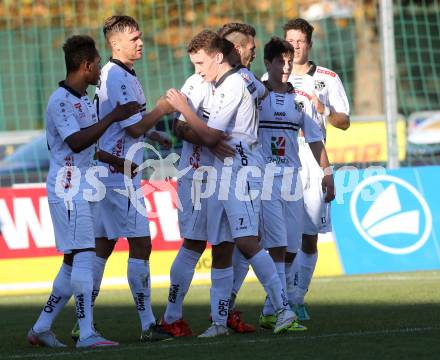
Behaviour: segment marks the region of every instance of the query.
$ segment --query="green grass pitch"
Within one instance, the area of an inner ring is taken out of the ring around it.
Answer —
[[[72,302],[64,310],[56,321],[53,329],[61,340],[69,344],[68,348],[60,350],[30,347],[26,341],[26,333],[36,319],[47,296],[43,295],[0,297],[0,359],[169,359],[333,359],[376,359],[440,359],[440,272],[409,273],[323,278],[314,279],[307,299],[312,320],[304,323],[310,328],[307,332],[277,336],[259,328],[255,334],[232,334],[228,337],[200,340],[195,337],[180,339],[159,343],[139,343],[139,323],[129,290],[102,291],[95,308],[95,319],[102,333],[109,338],[121,342],[122,346],[115,348],[88,350],[76,350],[70,338],[70,330],[74,322]],[[184,309],[184,316],[197,335],[207,328],[209,313],[209,286],[194,286],[189,291]],[[237,306],[242,310],[247,321],[256,324],[264,297],[263,290],[258,283],[245,284],[239,296]],[[164,310],[167,293],[166,289],[152,289],[154,313],[160,318]]]

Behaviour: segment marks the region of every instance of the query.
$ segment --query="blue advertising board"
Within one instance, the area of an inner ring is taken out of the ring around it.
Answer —
[[[440,269],[440,166],[427,166],[389,170],[378,167],[365,170],[338,170],[335,175],[337,197],[332,205],[332,225],[343,268],[345,274],[357,274],[379,272],[408,271]]]

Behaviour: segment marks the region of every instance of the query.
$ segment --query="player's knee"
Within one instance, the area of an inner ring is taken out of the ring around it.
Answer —
[[[139,259],[148,260],[150,256],[152,248],[151,245],[151,241],[150,237],[142,237],[138,238],[130,238],[128,239],[129,243],[129,257]]]
[[[112,253],[114,249],[116,242],[116,241],[109,240],[105,238],[96,238],[95,241],[96,256],[106,259],[108,259]]]
[[[315,254],[317,251],[317,249],[318,235],[311,235],[303,234],[302,242],[302,246],[301,247],[303,252],[307,254]]]
[[[251,258],[258,253],[262,249],[258,241],[258,237],[244,237],[236,239],[236,246],[247,259]]]
[[[184,239],[183,246],[185,248],[189,250],[197,252],[201,254],[203,253],[206,247],[206,241],[194,240],[188,239]]]
[[[288,252],[286,252],[285,258],[285,262],[288,263],[293,263],[294,260],[296,256],[296,253]]]
[[[212,247],[212,267],[221,269],[222,268],[227,268],[232,266],[232,255],[234,247],[234,243],[223,242],[219,244]]]
[[[275,247],[273,248],[269,248],[268,251],[270,255],[274,262],[285,262],[286,247]]]

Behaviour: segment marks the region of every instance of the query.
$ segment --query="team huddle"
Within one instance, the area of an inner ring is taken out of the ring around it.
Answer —
[[[227,335],[230,329],[239,333],[254,332],[254,326],[244,322],[235,304],[250,265],[267,294],[258,322],[261,327],[280,334],[307,330],[302,322],[311,319],[303,302],[316,266],[318,233],[331,231],[330,203],[335,197],[333,178],[325,146],[327,123],[344,130],[349,127],[349,107],[343,86],[337,74],[310,61],[313,27],[303,19],[290,20],[284,27],[285,40],[274,36],[264,47],[264,61],[267,71],[260,82],[249,69],[255,57],[255,29],[245,23],[227,23],[216,32],[204,30],[192,39],[186,49],[196,72],[187,79],[180,90],[169,89],[148,112],[146,97],[134,69],[134,63],[142,58],[142,34],[136,21],[128,16],[112,16],[104,22],[103,32],[113,54],[107,64],[100,68],[100,57],[93,39],[87,36],[71,36],[63,46],[68,75],[49,99],[46,120],[48,146],[51,160],[47,183],[48,201],[54,229],[57,249],[64,253],[63,263],[54,281],[52,292],[38,319],[28,333],[29,344],[52,347],[66,347],[51,330],[53,322],[73,294],[75,301],[77,321],[72,331],[77,347],[117,346],[117,342],[104,338],[96,328],[93,319],[93,308],[98,297],[106,263],[118,239],[127,238],[129,249],[127,279],[141,323],[141,341],[157,341],[192,335],[189,323],[183,319],[183,302],[192,280],[196,266],[208,243],[212,246],[211,292],[211,325],[197,337],[208,338]],[[178,170],[183,174],[178,180],[179,226],[183,242],[171,267],[168,303],[164,315],[158,321],[152,310],[149,258],[152,249],[147,211],[142,193],[140,164],[144,161],[143,143],[148,139],[169,147],[170,138],[153,129],[165,114],[178,113],[173,125],[173,133],[184,141]],[[90,177],[90,172],[97,173],[104,191],[99,192]],[[86,90],[89,85],[97,85],[94,103],[89,100]]]

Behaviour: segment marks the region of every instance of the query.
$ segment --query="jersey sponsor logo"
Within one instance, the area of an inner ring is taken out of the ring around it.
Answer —
[[[191,156],[189,158],[189,162],[192,168],[194,169],[198,169],[200,165],[201,154],[202,148],[200,145],[193,145],[193,152]]]
[[[52,313],[57,305],[61,299],[61,297],[58,297],[53,294],[51,294],[43,310],[47,313]]]
[[[370,176],[360,183],[353,193],[350,202],[350,211],[355,227],[366,242],[381,251],[396,255],[410,254],[423,247],[428,240],[432,230],[432,216],[431,211],[426,201],[416,188],[402,179],[387,175]],[[366,194],[376,194],[373,203],[363,200]]]
[[[249,74],[242,72],[241,73],[242,78],[246,81],[244,82],[251,83],[252,81],[252,80],[250,76],[249,75]]]
[[[236,149],[240,156],[241,162],[241,163],[243,166],[247,166],[248,164],[248,158],[245,153],[241,141],[240,143],[236,145]]]
[[[73,105],[75,106],[74,107],[80,112],[82,112],[82,110],[81,103],[77,103]]]
[[[124,147],[124,140],[125,139],[121,138],[119,139],[118,139],[115,146],[112,151],[112,155],[119,157],[121,157],[123,153]],[[116,169],[113,166],[109,165],[109,168],[112,173],[116,173]]]
[[[295,88],[294,91],[297,94],[304,96],[310,100],[312,99],[312,96],[305,92],[305,91]]]
[[[281,136],[277,137],[271,137],[271,147],[272,155],[277,156],[285,156],[285,150],[286,144],[285,137]]]
[[[277,117],[284,117],[286,116],[286,112],[274,112],[274,116]]]
[[[62,186],[64,189],[68,189],[72,187],[72,183],[71,185],[72,180],[74,161],[73,156],[66,156],[64,159],[65,164],[64,169],[64,173],[61,179]]]
[[[305,106],[304,103],[305,102],[299,101],[295,101],[295,109],[298,111],[303,111]]]
[[[247,87],[247,88],[250,93],[251,94],[252,94],[257,90],[256,86],[254,82],[250,83]]]
[[[319,91],[323,90],[324,89],[326,85],[324,81],[320,80],[315,80],[314,83],[314,88]]]
[[[336,73],[333,72],[329,70],[320,68],[317,68],[317,73],[320,73],[334,77],[336,77]]]

